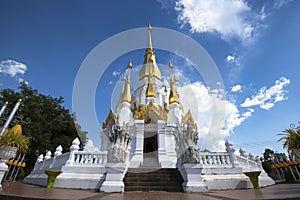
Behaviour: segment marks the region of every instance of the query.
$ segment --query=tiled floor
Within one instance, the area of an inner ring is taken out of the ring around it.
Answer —
[[[94,200],[98,199],[105,200],[116,200],[120,199],[127,200],[163,200],[167,199],[174,200],[197,200],[201,199],[206,200],[220,200],[241,199],[245,200],[250,199],[300,199],[300,184],[280,184],[256,190],[252,189],[244,190],[234,190],[212,191],[205,193],[181,193],[159,192],[136,192],[114,193],[102,193],[92,190],[85,190],[63,189],[56,188],[48,189],[42,187],[25,184],[18,182],[14,182],[9,186],[7,190],[0,192],[0,200],[25,199],[70,199],[74,200],[79,199]]]

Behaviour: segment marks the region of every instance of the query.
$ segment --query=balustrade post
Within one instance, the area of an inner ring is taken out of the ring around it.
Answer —
[[[66,165],[73,165],[75,162],[75,151],[76,153],[79,149],[80,142],[78,138],[74,139],[70,148],[70,152],[68,160],[66,163]]]
[[[204,154],[203,159],[203,164],[207,164],[206,154],[205,156]]]
[[[50,159],[52,154],[51,151],[48,151],[45,156],[43,162],[43,163],[40,169],[43,170],[45,165],[46,160]]]
[[[252,155],[250,152],[248,156],[250,160],[255,161],[253,153]]]
[[[54,157],[56,157],[62,154],[62,151],[63,149],[61,145],[59,145],[56,149],[55,154],[54,152]]]
[[[50,159],[52,154],[50,150],[48,151],[47,152],[45,158],[45,160]]]
[[[34,167],[33,171],[35,171],[39,163],[43,161],[44,157],[42,153],[41,155],[39,155],[35,164]]]
[[[222,164],[221,157],[223,156],[217,155],[217,164]]]
[[[235,149],[233,147],[233,143],[232,143],[227,140],[225,143],[226,148],[226,152],[229,154],[230,162],[231,163],[233,168],[239,167],[239,164],[236,158],[235,153]]]
[[[212,155],[212,164],[215,164],[213,165],[217,164],[216,155]]]
[[[63,150],[61,145],[59,145],[56,149],[55,154],[54,152],[53,162],[51,163],[50,167],[51,169],[54,165],[55,167],[56,157],[62,154],[62,150]]]

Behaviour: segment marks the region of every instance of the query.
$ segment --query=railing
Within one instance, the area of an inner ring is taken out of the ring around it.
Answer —
[[[69,152],[62,154],[52,158],[50,158],[54,160],[53,161],[51,165],[50,166],[51,169],[61,169],[61,168],[67,161],[69,157],[70,152]]]
[[[75,157],[74,155],[73,165],[81,165],[85,164],[89,165],[98,164],[105,164],[107,160],[107,151],[99,152],[94,152],[94,153],[82,151],[76,151],[78,152],[74,152]]]
[[[227,166],[230,167],[232,166],[230,160],[230,155],[228,153],[224,152],[200,152],[199,156],[200,164],[204,165],[204,167],[207,166],[215,165],[218,166],[223,167]]]
[[[80,165],[92,165],[105,164],[107,161],[107,151],[101,152],[97,152],[93,153],[84,151],[76,151],[74,152],[69,152],[56,156],[49,158],[45,158],[43,161],[43,158],[37,161],[34,170],[36,172],[42,172],[46,169],[60,169],[65,165],[69,165],[73,166]],[[70,156],[71,153],[75,154],[73,155],[75,156]]]
[[[238,162],[239,162],[240,166],[242,167],[244,172],[259,171],[263,168],[262,167],[261,163],[257,162],[246,157],[237,155],[236,157]]]
[[[33,169],[32,174],[37,174],[44,173],[44,170],[54,169],[57,170],[61,170],[63,166],[83,166],[81,165],[88,166],[100,166],[98,165],[104,166],[104,165],[107,161],[107,151],[99,151],[93,152],[85,151],[79,151],[79,140],[76,138],[77,139],[73,140],[72,145],[69,152],[62,154],[62,147],[60,146],[57,147],[53,157],[51,157],[52,154],[49,150],[44,157],[43,154],[39,156],[35,164],[34,171]]]

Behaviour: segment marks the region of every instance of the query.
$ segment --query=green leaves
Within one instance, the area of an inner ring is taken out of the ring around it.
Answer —
[[[17,134],[10,130],[8,133],[2,135],[0,141],[0,146],[3,147],[9,147],[9,146],[13,147],[17,147],[20,153],[25,154],[26,154],[29,148],[29,144],[30,144],[29,138],[21,134]]]
[[[293,150],[298,149],[299,151],[300,147],[300,129],[287,129],[282,132],[284,133],[278,134],[278,135],[282,137],[277,141],[279,142],[283,142],[283,147],[288,149],[288,151],[292,154],[293,154]]]
[[[45,95],[38,92],[37,90],[33,89],[24,83],[21,83],[17,92],[10,89],[4,89],[0,91],[0,105],[3,105],[4,102],[9,101],[8,110],[9,108],[9,113],[19,98],[23,100],[20,106],[21,114],[26,118],[31,118],[31,124],[22,124],[23,130],[23,134],[29,138],[30,142],[30,147],[26,156],[26,160],[27,166],[25,170],[27,175],[30,172],[34,165],[38,155],[43,154],[48,150],[54,152],[57,146],[62,145],[64,151],[69,151],[69,148],[72,142],[78,135],[75,124],[69,110],[63,107],[64,98],[60,97],[56,98],[49,95]],[[79,128],[78,133],[82,132]],[[83,144],[86,141],[82,141]]]

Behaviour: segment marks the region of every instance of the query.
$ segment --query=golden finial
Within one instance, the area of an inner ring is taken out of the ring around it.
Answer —
[[[128,68],[131,69],[132,69],[133,64],[132,66],[132,62],[131,58],[128,64]]]
[[[8,105],[8,101],[7,100],[4,104],[6,107]]]
[[[133,65],[132,64],[131,58],[128,64],[128,77],[127,81],[131,82],[130,81],[130,68],[131,70]]]
[[[152,51],[152,45],[151,34],[152,28],[150,24],[150,21],[148,24],[148,49],[151,49]]]
[[[148,25],[148,31],[151,31],[152,29],[150,22],[149,20]]]
[[[19,100],[18,98],[18,102],[22,102],[22,101],[21,97]]]
[[[170,74],[170,82],[172,82],[172,72],[173,66],[171,62],[172,61],[169,61],[168,66],[169,66]]]
[[[168,64],[168,65],[171,70],[173,67],[172,63],[171,62],[170,60]]]
[[[166,85],[164,88],[164,92],[167,93],[167,90],[168,92]]]

